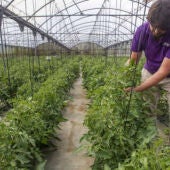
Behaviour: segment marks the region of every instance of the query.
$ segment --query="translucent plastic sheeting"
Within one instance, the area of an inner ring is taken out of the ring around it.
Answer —
[[[61,43],[70,48],[82,42],[92,42],[100,45],[106,47],[122,42],[132,39],[133,34],[137,26],[146,21],[146,15],[150,6],[153,1],[148,3],[143,0],[40,0],[13,0],[15,1],[7,0],[1,0],[1,6],[5,7],[11,11],[28,22],[39,28],[54,38]],[[3,16],[2,28],[2,32],[3,38],[7,44],[29,46],[33,47],[37,45],[49,41],[45,38],[44,40],[38,33],[34,37],[31,30],[26,28],[25,27],[22,33],[17,22],[12,20],[5,16]]]

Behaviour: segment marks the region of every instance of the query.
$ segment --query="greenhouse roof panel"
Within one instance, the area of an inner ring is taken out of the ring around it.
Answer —
[[[14,13],[25,20],[52,37],[57,41],[65,45],[70,48],[82,42],[94,42],[104,47],[107,47],[114,44],[128,40],[131,40],[134,32],[137,26],[138,26],[146,20],[146,15],[148,11],[148,8],[153,1],[149,3],[143,0],[76,0],[13,0],[15,1],[7,0],[1,0],[1,5]],[[5,16],[4,17],[4,23],[5,23],[3,32],[9,42],[11,35],[17,35],[21,36],[21,30],[20,28],[22,24],[19,24]],[[23,41],[28,41],[28,37],[23,35],[27,34],[24,30],[22,37]],[[31,30],[29,30],[29,39],[34,40],[34,36],[31,34]],[[43,40],[38,40],[36,44],[42,43]],[[41,38],[40,34],[36,39],[42,39]],[[28,42],[23,42],[23,44],[28,44]]]

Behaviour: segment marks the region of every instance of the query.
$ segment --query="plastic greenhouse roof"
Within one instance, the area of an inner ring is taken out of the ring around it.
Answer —
[[[146,15],[148,11],[148,7],[152,4],[153,1],[146,3],[146,0],[1,0],[1,4],[0,4],[3,9],[11,11],[16,15],[12,18],[21,18],[28,23],[30,23],[34,26],[50,36],[68,48],[71,48],[76,45],[82,42],[91,42],[96,43],[104,47],[111,46],[118,43],[126,41],[131,40],[136,27],[143,23],[146,19]],[[25,46],[34,47],[40,44],[45,42],[50,41],[50,38],[44,37],[42,39],[42,35],[35,31],[34,35],[31,29],[26,27],[22,21],[19,25],[14,19],[9,18],[9,16],[3,15],[3,20],[1,28],[4,42],[10,45]]]

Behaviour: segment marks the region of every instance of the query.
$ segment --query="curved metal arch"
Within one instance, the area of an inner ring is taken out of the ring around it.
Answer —
[[[91,25],[86,25],[87,26],[79,27],[79,30],[78,31],[84,31],[84,30],[87,30],[86,27],[92,26]],[[123,33],[122,31],[118,31],[123,34],[122,35],[128,35]],[[67,34],[67,33],[65,33],[65,32],[61,33],[61,34]],[[109,34],[109,35],[114,35],[114,34]],[[129,34],[129,36],[134,34]],[[85,29],[81,29],[81,28],[85,28]],[[88,34],[88,33],[84,33],[84,34]],[[60,34],[60,33],[57,33]],[[55,34],[55,33],[54,33]],[[69,33],[68,33],[69,34]],[[79,34],[78,34],[79,35]],[[100,35],[100,34],[99,35]],[[119,34],[118,35],[119,35]],[[129,38],[129,37],[128,38]]]
[[[108,10],[112,9],[110,10],[120,11],[130,14],[134,14],[130,12],[128,12],[124,10],[113,8],[103,8],[106,9],[110,9]],[[49,22],[47,21],[54,17],[56,16],[54,15],[52,16],[45,21],[41,24],[40,24],[38,28],[42,27],[46,22]],[[83,12],[93,10],[97,10],[101,8],[91,8],[93,9],[87,9],[81,11]],[[68,16],[63,19],[65,20],[69,18],[70,17]],[[62,19],[61,22],[60,20],[57,24],[56,22],[56,25],[63,21]],[[73,13],[73,15],[75,15],[79,13],[78,11],[77,13]],[[141,20],[144,19],[138,16],[138,18],[140,18]],[[63,9],[63,11],[64,11],[64,10]],[[96,14],[96,16],[97,16],[97,15]]]
[[[101,44],[97,43],[96,41],[89,40],[89,41],[86,40],[83,41],[82,39],[81,42],[78,43],[73,45],[74,46],[75,46],[80,43],[84,43],[84,42],[90,42],[90,43],[94,43],[95,42],[96,44],[99,44],[103,48],[107,49],[108,46],[108,44],[101,45]],[[122,39],[122,41],[121,42],[124,42],[125,41],[125,39]],[[72,48],[72,46],[70,45],[69,48]],[[111,45],[109,45],[109,47],[112,46],[112,44]],[[129,40],[130,41],[130,40]],[[114,45],[114,44],[113,44]]]
[[[104,48],[106,46],[110,46],[111,42],[110,44],[106,43],[106,42],[107,41],[99,40],[92,40],[95,39],[99,38],[95,35],[92,36],[95,38],[91,39],[92,38],[88,39],[87,39],[85,35],[83,35],[82,34],[81,39],[82,37],[81,42],[91,41],[89,42],[95,42]],[[119,38],[124,41],[126,40],[122,37]],[[76,44],[80,43],[78,42],[79,43],[74,43]],[[115,39],[114,41],[116,42]],[[101,43],[102,41],[103,43]],[[105,43],[104,43],[104,42],[105,42]]]
[[[60,13],[76,5],[74,4],[71,5],[67,7],[68,8],[62,9],[63,10],[57,12],[55,15]],[[55,16],[52,16],[50,17],[40,25],[39,24],[39,28],[43,26],[41,25],[43,25],[49,20]],[[83,0],[78,2],[77,3],[77,4],[82,3],[86,1],[89,1],[87,0]],[[80,12],[76,13],[77,14]],[[82,12],[83,12],[83,11],[82,10]]]
[[[91,43],[97,45],[102,48],[105,49],[104,47],[99,44],[94,42],[84,41],[85,42],[81,42],[71,47],[71,49],[76,47],[77,45],[85,43]]]
[[[95,39],[99,39],[100,37],[96,35],[92,35],[92,39],[94,37]],[[125,38],[124,37],[119,35],[119,39],[125,40]],[[81,38],[84,36],[84,37],[88,37],[86,35],[82,35],[78,37]],[[103,44],[108,46],[109,44],[111,44],[111,43],[105,44],[105,43],[100,43],[101,45]],[[111,36],[110,38],[109,41],[112,41]],[[130,38],[127,38],[130,39]],[[71,40],[70,40],[71,41]],[[97,40],[96,41],[97,41]],[[99,40],[98,40],[99,41]],[[105,40],[104,40],[105,41]],[[76,44],[76,43],[75,43]]]
[[[110,50],[108,49],[112,48],[117,45],[122,43],[130,41],[129,42],[133,41],[132,40],[131,38],[130,40],[126,40],[118,43],[107,46],[108,47],[104,48]]]
[[[80,28],[84,28],[88,27],[89,29],[90,26],[93,27],[93,25],[85,25],[87,26],[77,28],[77,31],[83,30]],[[130,37],[125,34],[123,34],[123,32],[121,31],[118,32],[122,33],[122,35],[125,35],[127,38],[128,39],[130,39]],[[121,36],[121,39],[125,40],[125,38],[124,38]],[[104,25],[101,26],[104,27],[109,28]],[[98,38],[100,37],[96,35],[97,39]],[[88,22],[91,23],[93,22]],[[97,25],[100,26],[102,25]],[[80,35],[79,37],[81,38]],[[106,33],[106,30],[105,31]],[[62,33],[61,32],[61,34],[62,34]],[[70,39],[70,41],[71,41],[71,40]]]
[[[136,1],[136,2],[141,4],[144,5],[146,4],[141,3]],[[76,4],[81,3],[83,2],[79,2]],[[73,4],[72,6],[74,6]],[[65,8],[64,10],[66,10]],[[46,5],[45,4],[45,6],[46,6]]]
[[[69,48],[71,49],[82,43],[82,44],[85,43],[89,43],[96,44],[102,48],[103,49],[105,49],[105,47],[100,44],[96,43],[98,42],[90,41],[85,41],[87,40],[83,41],[82,41],[76,44],[70,45]]]
[[[59,13],[72,7],[78,5],[76,4],[80,4],[89,0],[82,0],[84,1],[75,2],[71,5],[64,9],[62,9],[62,10],[57,13]],[[33,15],[34,15],[46,6],[50,4],[50,3],[54,1],[55,0],[51,0],[51,1],[47,3],[41,7],[30,16],[31,19]],[[145,3],[134,0],[128,0],[130,1],[134,1],[132,2],[139,3],[141,5],[145,6],[146,5],[146,7],[149,7],[147,4],[149,4],[151,1],[149,3]],[[6,8],[10,6],[12,3],[13,2],[15,1],[13,0],[11,0],[11,1],[7,6]]]
[[[111,43],[107,44],[104,43],[103,44],[108,46],[109,45],[110,47]],[[120,39],[122,39],[123,41],[125,40],[122,36],[120,36]],[[98,36],[95,35],[93,35],[94,37],[99,38]],[[82,38],[83,37],[83,35],[79,37]],[[102,43],[100,43],[100,45],[102,46]],[[83,42],[84,40],[81,40]],[[115,41],[114,39],[113,41]],[[93,43],[94,41],[92,41]],[[85,35],[84,36],[85,37]],[[70,40],[71,41],[71,40]],[[91,41],[91,40],[90,40]],[[96,41],[95,42],[96,42]],[[76,44],[76,43],[75,43]],[[99,43],[98,44],[99,44]]]
[[[31,18],[32,18],[33,14],[34,15],[46,6],[50,4],[50,3],[54,1],[55,0],[51,0],[51,1],[42,6],[29,17],[27,21]],[[75,2],[71,5],[64,9],[58,12],[58,13],[62,13],[61,12],[70,8],[80,3],[82,3],[88,0],[82,0],[84,1],[76,2],[75,4]],[[141,5],[149,7],[146,3],[144,3],[137,1],[133,0],[133,2],[135,2],[141,4]],[[105,9],[112,9],[121,11],[128,12],[126,11],[114,8],[102,8]],[[53,16],[51,17],[47,20],[44,22],[45,23],[50,19],[53,17],[55,16]],[[43,23],[39,26],[39,29],[41,27]],[[99,9],[101,8],[97,8],[95,9]],[[84,12],[84,11],[85,10],[81,11]],[[91,9],[86,9],[89,10]],[[130,1],[132,0],[128,0]]]
[[[80,25],[81,26],[85,24],[92,23],[94,22],[85,22],[87,23],[82,23],[75,26],[77,26],[76,29],[80,28],[78,26]],[[102,25],[95,25],[97,26],[111,29],[113,27]],[[123,26],[120,27],[122,27],[126,30],[132,34],[132,32],[130,30]],[[116,24],[118,23],[116,22],[110,22]],[[69,31],[69,29],[66,30]]]
[[[28,21],[38,12],[45,7],[50,4],[50,3],[55,1],[56,0],[52,0],[46,3],[46,4],[42,6],[30,16],[29,17],[27,20]]]
[[[124,37],[120,36],[118,37],[124,41],[126,39]],[[93,35],[97,38],[100,38],[96,35]],[[80,38],[83,37],[83,36],[79,36]],[[130,39],[128,36],[128,41]],[[103,42],[104,45],[108,45],[109,44],[104,44]],[[90,26],[89,24],[88,27]],[[93,26],[92,24],[91,26]],[[123,33],[122,31],[121,33]],[[99,43],[101,44],[103,43]],[[84,28],[85,28],[85,27],[84,26]],[[84,36],[85,37],[85,34]],[[86,37],[87,37],[87,36],[86,35]],[[71,40],[70,39],[70,41],[71,41]]]
[[[83,23],[76,25],[77,27],[75,28],[82,28],[77,26],[81,26],[87,24],[92,23],[94,22],[85,22],[87,23]],[[95,25],[98,27],[105,27],[111,29],[112,29],[112,27],[103,25]],[[134,33],[125,27],[123,25],[122,27],[132,34]],[[117,22],[110,22],[113,23],[117,24]],[[61,34],[66,32],[67,31],[61,33]],[[69,32],[69,29],[68,30]]]
[[[116,44],[118,43],[111,44],[113,43],[105,44],[107,43],[103,43],[104,45],[99,44],[102,46],[102,47],[107,49],[107,48],[115,45]],[[122,41],[119,42],[130,41],[133,39],[128,39],[127,41],[124,37],[120,36],[119,37]],[[91,41],[91,40],[90,39],[90,41]],[[92,42],[93,42],[93,41],[92,40]],[[116,41],[115,40],[115,42],[116,42]]]
[[[123,10],[112,8],[106,8],[109,9],[115,10],[124,11],[125,13],[129,13],[131,14],[133,13],[129,12]],[[82,10],[85,11],[97,9],[100,9],[98,8],[95,8],[91,9]],[[53,24],[53,27],[50,28],[50,30],[56,25],[62,21],[57,22],[54,26]],[[142,20],[144,19],[140,17],[137,18],[140,18]],[[124,20],[126,19],[122,18],[120,19]],[[122,25],[121,23],[121,27],[124,27]],[[69,17],[64,18],[67,19]],[[68,23],[67,26],[69,25]],[[142,5],[143,5],[143,4],[142,3]],[[73,20],[73,22],[74,22],[74,21]],[[132,23],[131,22],[131,24],[132,24]],[[127,29],[127,28],[126,27],[126,29]],[[68,29],[67,28],[67,30],[68,30]],[[129,31],[129,30],[128,29],[128,31]],[[131,31],[130,30],[130,32],[131,32]]]
[[[102,27],[105,27],[111,29],[112,27],[109,27],[104,25],[96,25],[97,27],[101,27],[102,26]],[[82,28],[82,27],[77,27],[78,31],[80,31],[79,29]],[[129,31],[126,27],[122,27]],[[87,23],[92,23],[92,22],[88,22],[84,24],[87,24]],[[66,31],[60,34],[64,34]],[[122,33],[122,31],[119,30],[119,32],[121,32]],[[83,25],[83,24],[80,24],[78,25],[79,26],[79,25]],[[130,32],[131,34],[130,35],[132,35],[132,32]],[[85,27],[88,27],[89,25],[86,26]],[[104,30],[105,32],[106,30]],[[56,34],[54,33],[54,34]],[[83,27],[84,28],[84,27]],[[89,34],[90,34],[90,33]],[[126,34],[125,35],[126,35]],[[129,38],[129,37],[128,38]]]
[[[78,42],[79,43],[70,44],[69,47],[75,46],[80,43],[87,42],[94,43],[94,41],[90,40],[88,41],[85,39]],[[98,44],[104,48],[105,47],[100,44],[96,42],[96,44]],[[64,41],[67,43],[69,41]],[[84,36],[83,36],[81,37],[86,37]],[[70,39],[69,43],[71,41]]]
[[[88,17],[92,17],[90,16],[85,17],[87,16],[83,17],[82,17],[73,21],[72,23],[76,23],[75,22]],[[133,25],[134,26],[136,25],[134,24],[133,23],[129,21],[124,18],[121,18],[121,20],[128,22],[128,23]],[[56,23],[56,24],[52,26],[49,30],[50,31],[59,23]],[[69,26],[71,24],[68,24],[64,26]],[[64,25],[62,28],[59,29],[63,29]],[[117,16],[116,18],[118,18]]]
[[[100,37],[97,36],[97,35],[92,35],[92,38],[89,39],[92,39],[94,37],[95,39],[100,39]],[[123,36],[119,36],[119,39],[126,40]],[[82,38],[82,37],[87,37],[86,35],[80,35],[80,37]],[[104,43],[100,43],[100,44],[108,45]],[[109,39],[109,41],[112,41],[113,39]],[[106,41],[106,40],[102,40],[102,41]],[[95,40],[98,41],[98,40]],[[129,40],[130,38],[128,40]],[[102,38],[102,37],[101,38]],[[87,38],[86,38],[87,39]]]

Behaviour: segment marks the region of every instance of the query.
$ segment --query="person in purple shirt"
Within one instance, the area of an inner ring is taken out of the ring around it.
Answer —
[[[164,89],[167,93],[167,97],[169,106],[170,109],[170,0],[158,0],[152,4],[149,10],[147,17],[148,22],[145,23],[138,27],[133,38],[131,49],[132,53],[130,58],[126,64],[133,60],[138,63],[143,51],[146,57],[146,61],[142,70],[141,84],[140,84],[135,87],[129,87],[124,90],[128,92],[130,91],[141,92],[147,90],[152,90],[155,100],[156,98],[156,103],[152,101],[154,106],[156,107],[159,97],[160,89]]]

